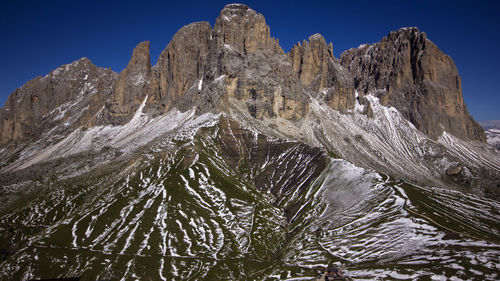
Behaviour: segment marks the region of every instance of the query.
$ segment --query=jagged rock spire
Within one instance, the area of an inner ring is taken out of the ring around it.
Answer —
[[[114,124],[118,124],[126,122],[130,119],[132,113],[139,107],[145,96],[149,94],[147,90],[147,86],[150,82],[151,76],[150,49],[150,42],[146,41],[138,44],[133,51],[131,58],[126,68],[119,74],[115,89],[106,106],[109,114],[109,119],[104,121]]]
[[[333,43],[327,45],[326,41],[322,35],[318,33],[310,36],[307,41],[294,45],[289,54],[292,62],[293,69],[297,74],[302,85],[311,89],[317,92],[322,91],[326,93],[325,100],[331,108],[344,112],[354,107],[355,98],[352,77],[340,64],[334,57],[333,52]]]
[[[162,52],[155,67],[155,82],[157,89],[154,102],[158,104],[161,111],[163,112],[167,111],[178,104],[186,92],[202,79],[204,72],[207,60],[210,39],[212,35],[212,28],[208,22],[196,22],[182,27],[174,36],[172,40]],[[199,89],[196,86],[194,90]]]

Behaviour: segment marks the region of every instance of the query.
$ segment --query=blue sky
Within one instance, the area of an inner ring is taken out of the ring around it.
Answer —
[[[39,0],[35,1],[4,1],[0,13],[0,39],[0,105],[3,106],[8,96],[17,88],[39,75],[44,75],[61,65],[71,62],[85,56],[101,67],[109,67],[118,72],[125,67],[136,44],[146,40],[151,42],[151,57],[153,65],[178,28],[195,21],[208,21],[213,25],[220,11],[229,1],[63,1]],[[500,96],[498,90],[500,59],[498,52],[500,44],[500,1],[363,1],[319,1],[309,0],[305,1],[247,1],[243,2],[264,15],[274,37],[278,38],[283,49],[288,52],[295,43],[315,33],[321,33],[334,47],[334,53],[338,57],[342,51],[361,44],[377,42],[390,31],[407,26],[418,26],[444,52],[454,59],[462,79],[464,98],[471,114],[478,121],[500,119]]]

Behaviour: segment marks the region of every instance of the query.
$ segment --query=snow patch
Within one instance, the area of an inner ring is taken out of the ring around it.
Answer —
[[[500,150],[500,129],[496,129],[492,128],[485,131],[486,135],[487,143],[498,150]]]
[[[203,78],[201,78],[198,84],[198,91],[201,91],[202,90]]]

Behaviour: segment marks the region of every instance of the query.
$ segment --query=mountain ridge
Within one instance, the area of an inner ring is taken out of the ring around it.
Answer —
[[[277,40],[271,37],[263,15],[245,5],[231,4],[222,10],[213,28],[206,22],[195,22],[181,28],[161,53],[155,65],[151,64],[149,50],[150,42],[140,42],[134,50],[126,68],[117,74],[110,70],[96,67],[86,57],[63,66],[43,77],[34,79],[13,93],[5,107],[0,112],[2,167],[26,167],[22,162],[33,156],[27,163],[34,163],[43,159],[53,145],[74,137],[76,132],[87,134],[85,130],[98,126],[125,126],[136,116],[150,116],[139,122],[148,123],[177,110],[182,114],[195,109],[196,115],[225,113],[246,126],[275,137],[295,139],[319,146],[361,166],[396,175],[423,184],[452,185],[444,172],[447,168],[417,157],[422,153],[413,155],[414,161],[427,168],[416,174],[402,171],[397,162],[386,160],[389,155],[404,162],[407,157],[405,150],[416,150],[412,132],[408,136],[398,133],[392,136],[405,142],[386,141],[387,133],[374,134],[376,141],[364,144],[361,140],[373,131],[379,121],[388,122],[377,130],[392,130],[413,131],[412,126],[435,142],[431,146],[439,146],[446,142],[448,134],[465,143],[476,140],[485,143],[484,132],[468,113],[461,94],[460,79],[452,60],[444,54],[417,28],[404,28],[391,32],[378,43],[358,47],[343,52],[338,59],[334,57],[332,43],[327,44],[322,35],[314,34],[285,53]],[[325,106],[341,114],[333,119],[324,117],[314,109],[315,105]],[[464,161],[474,163],[477,175],[482,168],[482,160],[456,159],[457,163]],[[48,101],[54,95],[59,96],[53,104],[38,106],[37,99]],[[352,127],[348,122],[360,122],[364,122],[351,131],[344,131],[344,127]],[[401,113],[403,118],[388,115],[392,108]],[[99,77],[87,81],[89,73],[99,73]],[[410,123],[402,128],[389,122]],[[29,102],[19,102],[18,96],[26,96]],[[395,150],[388,149],[392,146],[412,146]],[[494,187],[486,187],[489,193],[497,194]],[[380,108],[378,116],[374,116],[374,107]],[[326,127],[338,127],[338,132],[331,131]],[[326,122],[319,127],[313,122]],[[489,153],[480,148],[480,155]],[[445,158],[456,158],[453,153]],[[312,130],[308,136],[304,130]],[[36,154],[26,152],[40,150]],[[65,92],[74,93],[65,97]],[[370,149],[361,149],[366,144]],[[483,145],[471,145],[477,148]]]
[[[39,279],[80,275],[82,280],[121,279],[184,280],[276,280],[316,277],[318,268],[347,265],[349,275],[360,279],[475,278],[497,281],[500,226],[497,219],[500,208],[500,154],[482,140],[461,99],[458,74],[448,58],[413,28],[403,29],[370,46],[360,46],[335,59],[332,45],[316,33],[284,53],[276,39],[272,38],[263,16],[245,5],[232,4],[223,8],[213,28],[205,21],[182,26],[152,66],[148,41],[137,44],[125,69],[119,73],[93,65],[87,58],[61,67],[24,85],[9,98],[9,107],[0,110],[0,197],[3,203],[0,210],[0,279]]]
[[[432,106],[425,106],[430,97],[436,96],[440,90],[432,89],[433,82],[427,83],[425,77],[419,79],[423,84],[410,92],[423,92],[423,94],[410,94],[419,99],[411,108],[404,106],[400,96],[401,86],[413,84],[408,78],[397,78],[409,74],[393,74],[396,70],[387,69],[383,72],[391,74],[396,78],[384,78],[386,82],[372,81],[373,77],[360,78],[360,70],[351,70],[348,66],[353,64],[353,60],[364,55],[353,55],[355,48],[343,52],[340,56],[343,65],[348,71],[344,70],[333,56],[332,45],[327,45],[325,39],[319,34],[315,34],[292,48],[288,54],[292,62],[292,67],[299,77],[299,86],[310,87],[317,92],[327,89],[327,99],[332,107],[343,112],[354,108],[354,83],[362,98],[369,91],[379,90],[379,96],[387,87],[389,92],[382,97],[382,103],[396,106],[417,128],[435,140],[444,129],[458,137],[475,139],[485,142],[484,134],[475,121],[469,116],[461,95],[460,81],[454,65],[448,70],[433,71],[456,77],[458,86],[447,91],[456,92],[457,98],[445,98],[451,95],[444,93],[434,101]],[[245,5],[232,4],[225,7],[217,19],[213,29],[207,22],[199,22],[186,25],[177,32],[160,56],[156,64],[152,67],[149,57],[149,46],[145,50],[140,44],[150,44],[144,42],[139,44],[133,52],[141,50],[147,58],[144,67],[148,68],[142,76],[149,85],[152,96],[146,109],[161,114],[175,106],[180,106],[182,110],[187,110],[193,104],[189,101],[179,102],[178,99],[187,92],[189,86],[200,80],[205,67],[204,56],[211,56],[208,52],[209,46],[215,53],[225,46],[234,46],[237,52],[250,53],[260,50],[268,49],[279,54],[285,54],[276,40],[270,37],[269,30],[262,15],[254,11]],[[124,93],[123,81],[128,81],[131,77],[119,79],[105,108],[110,119],[116,118],[124,120],[107,120],[107,122],[123,124],[131,118],[131,113],[138,107],[144,96],[143,85],[139,93]],[[402,28],[385,37],[378,43],[363,46],[363,50],[376,47],[384,42],[403,40],[408,36],[420,36],[424,42],[428,41],[431,49],[436,48],[418,28]],[[18,127],[22,127],[23,122],[16,122],[15,120],[2,121],[2,126],[17,132],[10,134],[4,129],[0,144],[5,145],[7,141],[19,138]],[[431,55],[430,62],[446,59],[452,60],[437,49],[438,55]],[[121,72],[123,77],[124,72],[136,66],[135,55],[132,55],[129,65]],[[407,59],[398,57],[400,69],[416,68],[404,65]],[[179,72],[179,77],[187,77],[186,81],[169,80],[168,76],[176,76],[175,72]],[[190,54],[183,59],[183,53],[176,48],[187,50],[195,49],[194,53]],[[7,108],[13,107],[12,101],[7,103],[3,111],[4,119],[8,118]],[[298,102],[304,106],[303,102],[297,101],[298,96],[304,95],[298,93],[291,99],[294,104]],[[453,106],[449,102],[458,104],[459,110],[455,111],[447,109]],[[451,111],[441,116],[432,117],[434,112]],[[191,65],[197,67],[183,72],[182,68]],[[202,41],[187,42],[197,37],[197,31]],[[292,74],[287,74],[285,80],[295,80]],[[382,70],[371,70],[377,73],[369,75],[379,76]],[[370,63],[374,65],[383,64],[383,60]],[[177,68],[175,61],[180,59],[181,66]],[[442,99],[452,99],[443,105]],[[165,69],[175,73],[166,75]],[[215,78],[213,73],[204,78]],[[257,111],[262,110],[259,105],[255,105]],[[437,81],[438,88],[444,83]],[[194,77],[189,78],[190,73],[195,73]],[[289,89],[293,92],[301,91],[297,89]],[[106,94],[99,94],[103,100]],[[183,87],[175,86],[180,83]],[[361,83],[361,79],[368,80]]]

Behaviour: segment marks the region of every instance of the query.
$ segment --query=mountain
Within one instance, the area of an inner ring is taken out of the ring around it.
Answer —
[[[500,149],[500,120],[487,120],[489,121],[484,121],[480,122],[480,125],[484,128],[486,136],[486,140],[488,144],[497,149],[497,150]]]
[[[45,76],[37,77],[14,92],[0,111],[0,195],[4,204],[0,206],[1,252],[0,280],[82,276],[82,280],[115,279],[189,280],[273,280],[315,277],[315,269],[330,264],[347,264],[350,276],[367,279],[474,278],[493,280],[498,278],[497,260],[500,249],[499,201],[500,154],[486,143],[483,129],[470,117],[462,97],[460,77],[453,61],[415,27],[391,32],[379,42],[348,50],[335,59],[332,44],[316,33],[285,53],[271,34],[263,16],[243,4],[229,4],[222,10],[213,27],[207,22],[192,23],[180,29],[152,66],[148,42],[138,43],[126,68],[120,74],[94,65],[86,58],[60,67]]]
[[[487,143],[496,148],[497,150],[500,149],[500,130],[498,129],[487,129],[486,132]]]
[[[371,45],[363,45],[357,48],[348,50],[341,55],[342,65],[354,74],[354,83],[358,91],[364,95],[374,91],[383,105],[393,106],[417,127],[421,131],[433,139],[437,139],[445,131],[459,137],[464,137],[485,142],[485,138],[483,130],[475,120],[469,115],[462,96],[461,81],[454,63],[452,59],[440,51],[436,45],[429,40],[424,32],[420,32],[418,28],[403,28],[389,34],[379,42]]]

